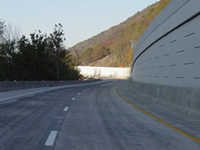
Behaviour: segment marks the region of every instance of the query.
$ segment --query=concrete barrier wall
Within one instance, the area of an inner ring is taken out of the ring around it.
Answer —
[[[81,74],[85,76],[101,77],[118,78],[123,78],[123,79],[131,77],[130,76],[130,68],[126,68],[110,67],[99,67],[83,66],[78,66],[78,70],[79,69]]]
[[[151,84],[138,82],[131,80],[129,80],[130,84],[129,83],[129,88],[133,91],[140,95],[147,100],[153,102],[163,105],[167,107],[173,108],[178,110],[181,112],[199,117],[200,113],[200,88],[182,87],[171,86],[161,85]]]
[[[88,83],[96,81],[101,81],[99,80],[88,80],[86,81],[0,81],[0,92],[4,91],[15,90],[31,88],[46,87],[56,86],[60,86],[76,84],[81,84]]]
[[[166,8],[161,12],[147,29],[140,39],[135,49],[133,57],[133,62],[131,72],[132,83],[132,87],[136,90],[151,97],[155,99],[159,99],[165,103],[169,102],[175,106],[182,106],[182,109],[190,111],[192,110],[196,111],[196,110],[200,111],[199,102],[200,101],[197,97],[200,87],[200,43],[200,0],[183,0],[179,1],[175,0],[172,0]],[[166,100],[162,95],[162,93],[169,93],[166,91],[171,91],[173,96],[168,95]],[[196,94],[192,92],[196,90]]]

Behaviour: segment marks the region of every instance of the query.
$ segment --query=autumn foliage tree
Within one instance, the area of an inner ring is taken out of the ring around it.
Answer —
[[[81,64],[84,65],[88,65],[90,63],[98,60],[101,59],[106,56],[110,53],[110,50],[107,48],[101,45],[96,45],[92,48],[88,48],[81,53]]]

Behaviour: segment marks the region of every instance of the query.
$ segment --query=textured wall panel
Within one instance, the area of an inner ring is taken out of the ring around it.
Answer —
[[[200,0],[183,0],[179,1],[175,0],[172,0],[166,8],[161,12],[147,29],[140,39],[135,49],[133,57],[133,63],[131,76],[135,81],[144,83],[148,83],[152,84],[173,86],[188,87],[200,87]]]

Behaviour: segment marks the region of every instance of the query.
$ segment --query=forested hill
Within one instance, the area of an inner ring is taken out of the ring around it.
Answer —
[[[150,24],[154,19],[171,0],[160,0],[160,1],[148,7],[142,11],[137,13],[133,16],[129,18],[125,21],[89,39],[79,43],[71,48],[70,49],[74,54],[79,56],[79,60],[76,62],[80,62],[79,66],[80,65],[84,65],[105,66],[109,66],[116,67],[122,64],[125,66],[130,66],[132,61],[132,57],[133,51],[130,46],[130,40],[135,40],[137,44],[137,42],[143,33]]]

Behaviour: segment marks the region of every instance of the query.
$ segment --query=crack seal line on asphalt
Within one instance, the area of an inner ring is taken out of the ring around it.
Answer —
[[[200,143],[200,139],[199,139],[188,134],[181,130],[166,122],[147,112],[141,108],[131,102],[121,95],[118,90],[120,86],[120,84],[116,89],[116,93],[123,99],[130,104],[144,113],[153,118],[164,124],[169,127],[179,132],[195,141],[199,143]]]

